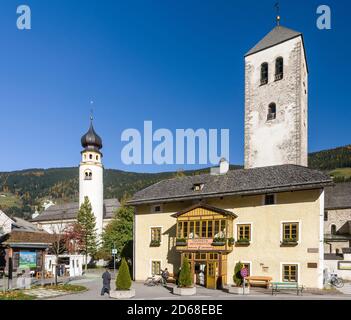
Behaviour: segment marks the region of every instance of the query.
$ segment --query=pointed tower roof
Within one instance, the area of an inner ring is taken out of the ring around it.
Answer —
[[[102,147],[102,140],[99,135],[95,132],[93,125],[93,120],[91,117],[90,126],[88,132],[82,136],[81,140],[81,144],[84,149],[85,147],[85,150],[99,151]]]
[[[279,44],[297,37],[302,35],[301,33],[285,27],[278,25],[272,30],[260,41],[249,51],[246,53],[245,57],[263,50],[268,48]]]

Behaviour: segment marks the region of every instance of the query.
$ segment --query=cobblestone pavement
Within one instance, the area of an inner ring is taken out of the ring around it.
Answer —
[[[270,290],[259,288],[251,288],[250,295],[244,296],[240,296],[227,293],[221,290],[212,290],[201,287],[197,287],[197,294],[194,296],[185,297],[185,296],[180,297],[172,294],[172,289],[171,285],[167,288],[161,286],[149,287],[145,286],[143,283],[138,282],[133,283],[133,287],[136,291],[136,295],[133,300],[191,300],[195,299],[202,300],[248,300],[252,299],[265,300],[296,300],[294,299],[303,300],[309,299],[316,300],[328,300],[343,299],[351,300],[351,295],[342,294],[337,291],[328,292],[320,290],[311,292],[306,291],[302,296],[296,296],[296,294],[292,292],[285,292],[272,296]],[[103,297],[100,294],[102,283],[101,275],[103,271],[98,272],[88,273],[86,278],[70,282],[72,284],[80,284],[86,286],[89,290],[85,292],[75,294],[56,297],[52,298],[52,300],[112,300],[106,293]],[[114,288],[114,279],[111,282],[111,287]]]

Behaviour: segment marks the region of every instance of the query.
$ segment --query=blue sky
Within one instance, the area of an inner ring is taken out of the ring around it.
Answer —
[[[70,0],[2,0],[0,4],[0,109],[1,113],[0,134],[2,141],[0,171],[33,168],[76,166],[80,160],[80,138],[87,130],[89,123],[90,100],[94,100],[95,128],[103,139],[104,167],[131,171],[150,172],[197,168],[199,166],[158,165],[128,166],[121,164],[120,154],[123,146],[120,137],[123,129],[136,128],[142,131],[143,121],[152,119],[154,128],[167,128],[173,131],[178,128],[230,128],[230,163],[243,164],[244,78],[243,55],[274,27],[274,0],[241,1],[207,0],[130,0],[126,1]],[[281,0],[282,25],[303,32],[309,64],[309,152],[350,144],[350,79],[351,67],[349,61],[350,45],[350,3],[346,1],[295,1]],[[21,4],[30,5],[32,12],[32,31],[21,31],[16,28],[16,7]],[[332,11],[332,30],[319,30],[316,26],[316,10],[319,4],[329,4]]]

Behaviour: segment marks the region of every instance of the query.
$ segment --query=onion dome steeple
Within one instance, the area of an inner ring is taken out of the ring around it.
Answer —
[[[93,127],[93,119],[91,116],[90,121],[90,126],[88,132],[84,135],[83,135],[81,139],[81,143],[82,147],[86,150],[94,151],[99,152],[102,147],[102,140],[98,134],[95,131]]]

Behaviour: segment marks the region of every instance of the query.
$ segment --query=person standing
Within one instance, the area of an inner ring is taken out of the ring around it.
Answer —
[[[111,274],[109,272],[108,268],[106,268],[106,269],[102,276],[103,282],[103,287],[101,291],[101,296],[103,296],[107,291],[108,295],[110,292],[110,288]]]

